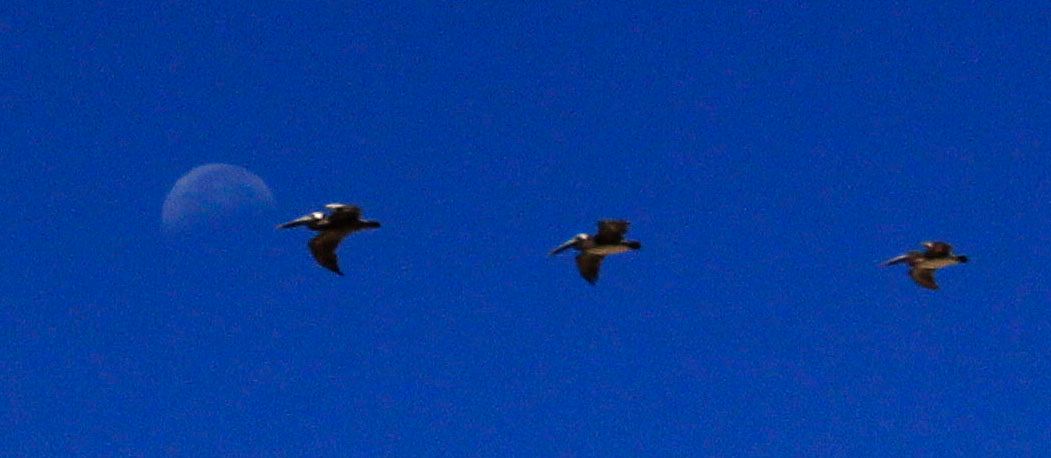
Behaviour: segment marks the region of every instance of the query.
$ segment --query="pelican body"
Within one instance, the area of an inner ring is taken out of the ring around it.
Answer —
[[[338,258],[335,252],[339,245],[346,236],[356,231],[379,228],[381,224],[377,221],[361,219],[361,210],[358,206],[333,203],[325,205],[325,209],[329,211],[327,215],[322,212],[313,212],[291,221],[278,225],[278,228],[283,229],[304,226],[319,233],[309,241],[308,246],[315,260],[323,267],[339,275],[343,275],[338,264]]]
[[[889,266],[904,263],[909,266],[908,275],[919,285],[928,289],[935,290],[939,288],[934,278],[934,272],[945,267],[969,262],[968,256],[953,254],[951,245],[944,242],[933,241],[922,243],[926,251],[911,251],[883,262],[882,266]]]
[[[565,242],[549,253],[553,256],[572,248],[580,252],[575,259],[581,276],[591,284],[596,284],[602,261],[607,256],[641,249],[641,243],[637,241],[624,239],[630,223],[623,220],[599,220],[598,225],[598,232],[594,235],[582,233]]]

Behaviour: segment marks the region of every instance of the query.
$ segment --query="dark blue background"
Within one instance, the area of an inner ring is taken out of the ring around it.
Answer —
[[[1049,12],[1036,1],[932,7],[904,2],[862,2],[833,9],[816,3],[703,3],[694,7],[557,4],[272,3],[6,2],[0,8],[0,189],[6,235],[0,238],[0,452],[18,454],[361,455],[1018,455],[1051,449],[1051,277],[1047,274],[1051,204]],[[210,161],[242,165],[266,179],[278,201],[267,221],[245,221],[243,231],[185,240],[163,236],[160,205],[177,177]],[[316,267],[305,250],[306,232],[274,232],[273,225],[332,201],[356,202],[385,227],[349,238],[340,251],[346,278]],[[629,218],[644,250],[608,260],[596,288],[579,279],[570,257],[547,258],[546,251],[603,217]],[[974,261],[939,274],[939,292],[921,290],[899,269],[879,269],[877,263],[929,239],[947,239]]]

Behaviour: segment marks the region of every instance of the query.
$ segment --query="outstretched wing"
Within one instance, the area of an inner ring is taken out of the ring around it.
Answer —
[[[308,244],[312,254],[316,261],[322,266],[340,275],[344,275],[339,268],[336,250],[343,239],[348,233],[348,231],[338,230],[328,230],[322,232],[318,235],[310,240]]]
[[[914,268],[909,270],[909,275],[916,283],[925,288],[933,290],[937,290],[939,286],[935,283],[934,276],[934,269],[928,269]]]
[[[329,219],[332,223],[337,224],[349,221],[356,221],[360,219],[361,213],[360,207],[354,205],[336,204],[329,204],[325,206],[333,212],[329,215]]]
[[[947,256],[951,253],[952,249],[951,245],[947,243],[938,241],[933,241],[931,242],[925,242],[924,245],[927,249],[926,254],[931,257],[943,257]]]
[[[581,276],[591,284],[595,284],[597,281],[603,256],[583,253],[576,257],[577,266]]]
[[[622,241],[627,230],[628,232],[629,222],[624,220],[600,220],[598,223],[598,232],[595,237],[596,244],[601,245],[615,244]]]

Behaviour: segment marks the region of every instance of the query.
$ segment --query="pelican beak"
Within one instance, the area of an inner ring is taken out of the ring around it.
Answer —
[[[281,224],[276,227],[279,229],[284,229],[299,226],[306,224],[314,219],[313,215],[307,215],[291,221]]]
[[[574,246],[577,240],[576,238],[567,241],[562,244],[558,247],[553,250],[549,254],[549,256],[553,256],[558,254]]]
[[[899,256],[895,257],[881,263],[881,265],[885,267],[901,263],[906,261],[911,257],[907,253]]]

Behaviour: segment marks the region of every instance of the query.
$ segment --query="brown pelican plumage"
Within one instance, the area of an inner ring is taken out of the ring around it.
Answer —
[[[580,251],[576,258],[577,266],[581,276],[591,284],[595,284],[598,278],[600,266],[605,256],[641,249],[641,242],[623,239],[630,222],[622,220],[599,220],[598,225],[598,232],[594,235],[582,233],[567,241],[549,253],[553,256],[572,248]]]
[[[921,244],[927,249],[923,251],[910,251],[886,261],[881,265],[887,266],[905,263],[909,266],[908,274],[916,283],[925,288],[933,290],[939,289],[934,278],[934,272],[939,269],[950,266],[969,262],[968,256],[953,254],[951,245],[944,242],[932,241]]]
[[[319,233],[308,242],[309,249],[316,261],[322,266],[339,275],[343,275],[339,267],[336,252],[337,247],[346,236],[358,230],[380,228],[380,222],[361,219],[361,208],[351,205],[333,203],[324,206],[330,212],[327,216],[322,212],[314,212],[278,226],[281,229],[304,226]]]

